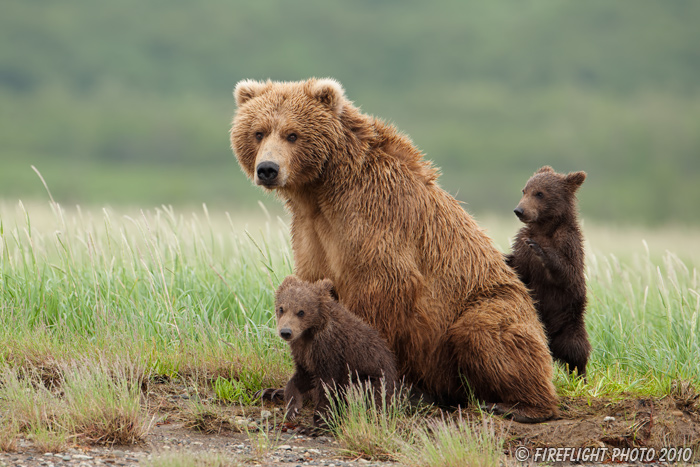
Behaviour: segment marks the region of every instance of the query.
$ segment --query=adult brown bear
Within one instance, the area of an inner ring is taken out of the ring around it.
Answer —
[[[556,414],[557,399],[552,382],[552,361],[543,330],[527,290],[490,240],[453,197],[437,186],[437,172],[406,136],[380,120],[361,113],[345,96],[340,83],[330,79],[312,79],[300,82],[241,81],[234,92],[238,108],[231,130],[232,147],[243,170],[254,183],[275,191],[284,200],[292,216],[291,232],[296,274],[306,282],[329,278],[334,284],[342,304],[381,332],[396,356],[399,371],[414,386],[446,403],[467,402],[470,390],[498,411],[511,413],[516,420],[534,422],[549,419]]]

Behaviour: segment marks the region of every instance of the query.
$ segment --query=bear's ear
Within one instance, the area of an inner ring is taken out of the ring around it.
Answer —
[[[553,168],[550,166],[544,166],[534,173],[536,174],[551,173],[553,173],[555,172]]]
[[[342,106],[344,101],[344,90],[341,84],[336,80],[329,78],[322,79],[318,79],[310,80],[309,85],[309,95],[331,109],[336,114],[340,114],[342,110]]]
[[[287,289],[300,282],[302,281],[295,275],[290,275],[286,277],[285,278],[279,286],[277,290],[278,293]]]
[[[315,285],[321,295],[329,296],[332,300],[337,301],[339,299],[333,283],[330,279],[324,279],[316,282]]]
[[[253,98],[262,94],[269,86],[271,82],[262,82],[251,80],[241,80],[237,84],[233,92],[238,108]]]
[[[578,172],[573,172],[566,175],[565,180],[566,182],[572,190],[572,191],[576,191],[581,185],[585,181],[587,174],[583,170]]]

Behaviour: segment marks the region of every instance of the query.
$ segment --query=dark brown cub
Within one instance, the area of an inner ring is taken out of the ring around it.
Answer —
[[[312,283],[304,281],[295,276],[287,276],[277,290],[275,307],[278,334],[289,343],[296,370],[283,392],[288,418],[294,418],[302,407],[304,399],[309,395],[315,403],[314,426],[322,425],[322,416],[327,411],[329,403],[324,386],[334,389],[343,390],[352,382],[370,382],[377,397],[381,395],[383,385],[387,394],[393,394],[397,377],[397,372],[394,357],[387,344],[377,331],[351,313],[339,302],[331,281],[326,279]]]
[[[585,327],[584,316],[587,303],[584,270],[584,257],[583,240],[577,219],[575,193],[587,177],[585,172],[576,172],[565,175],[557,173],[548,165],[538,170],[529,180],[523,190],[523,196],[514,211],[518,218],[525,224],[515,236],[512,253],[506,256],[507,263],[514,268],[525,285],[530,289],[538,314],[544,325],[553,357],[568,366],[569,373],[575,371],[584,377],[591,348]]]

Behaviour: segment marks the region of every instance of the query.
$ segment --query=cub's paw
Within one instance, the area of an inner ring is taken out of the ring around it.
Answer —
[[[290,403],[290,404],[287,408],[285,415],[286,420],[291,421],[295,420],[299,414],[301,408],[297,406],[292,403]]]
[[[544,253],[540,245],[536,242],[529,238],[525,238],[525,242],[528,246],[528,247],[532,249],[533,253],[539,257],[543,257]]]
[[[309,435],[313,436],[328,435],[331,429],[326,420],[325,416],[323,416],[319,413],[315,412],[313,416],[313,427]]]
[[[509,266],[513,267],[514,254],[503,254],[503,258],[506,264]]]
[[[324,435],[328,435],[328,431],[314,426],[306,426],[298,429],[298,433],[302,435],[315,438],[316,437]]]
[[[254,395],[254,399],[258,399],[274,401],[284,401],[284,388],[266,388],[256,392]]]

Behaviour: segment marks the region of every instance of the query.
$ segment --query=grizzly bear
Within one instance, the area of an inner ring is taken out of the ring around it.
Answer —
[[[584,255],[582,235],[577,220],[575,193],[587,177],[585,172],[576,172],[565,175],[557,173],[548,165],[538,170],[525,185],[522,198],[514,211],[518,218],[525,224],[516,235],[511,254],[506,257],[507,263],[514,268],[525,285],[530,289],[538,313],[544,325],[553,357],[568,366],[569,372],[577,371],[579,375],[585,376],[587,363],[591,349],[584,321],[584,315],[587,303],[584,270]]]
[[[492,241],[453,197],[438,186],[436,169],[408,139],[389,124],[360,112],[345,96],[342,86],[333,79],[310,79],[302,82],[240,81],[234,91],[238,109],[230,132],[232,147],[242,169],[255,184],[277,193],[291,214],[291,234],[295,272],[302,280],[315,281],[328,277],[334,284],[342,304],[380,332],[396,356],[399,375],[420,392],[446,404],[465,404],[474,396],[488,403],[495,412],[509,414],[517,421],[536,422],[554,417],[558,401],[552,381],[553,365],[545,335],[527,289],[504,260]]]
[[[332,282],[327,279],[311,283],[301,280],[295,276],[287,276],[276,291],[275,309],[278,334],[289,343],[296,371],[285,387],[283,394],[289,418],[295,418],[302,406],[304,395],[310,392],[315,403],[314,425],[320,425],[329,405],[325,388],[342,390],[352,382],[370,383],[376,398],[394,394],[397,372],[393,355],[379,333],[350,312],[338,302]],[[275,390],[270,397],[279,395]]]

